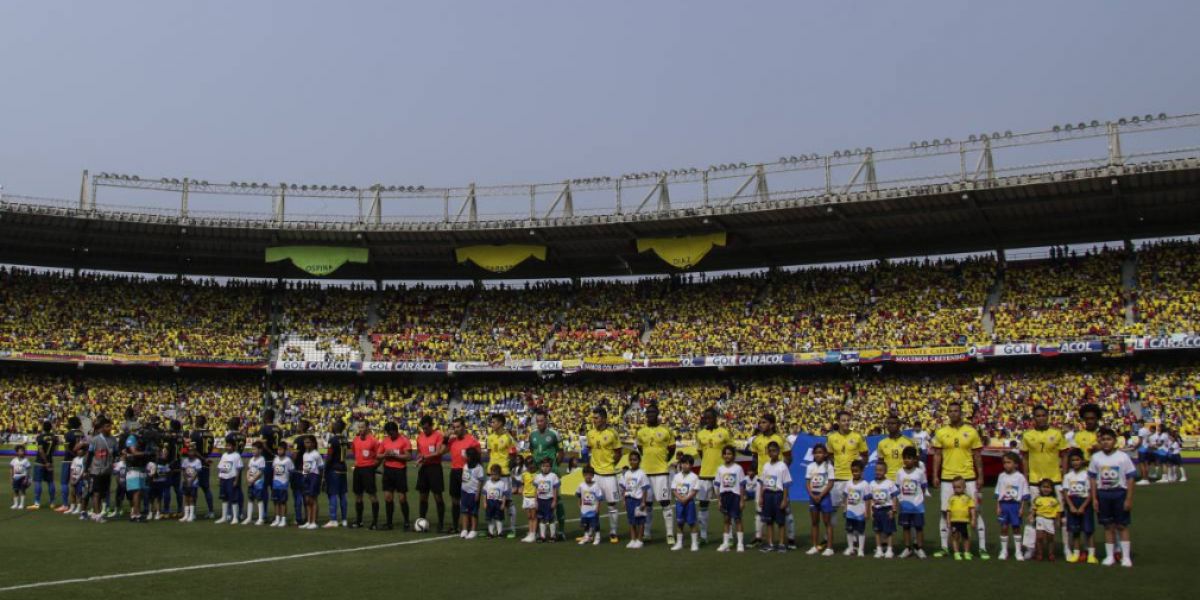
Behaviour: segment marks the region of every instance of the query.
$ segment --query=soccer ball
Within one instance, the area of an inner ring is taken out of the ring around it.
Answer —
[[[429,530],[429,522],[424,518],[418,518],[413,524],[414,531],[419,532],[425,532]]]

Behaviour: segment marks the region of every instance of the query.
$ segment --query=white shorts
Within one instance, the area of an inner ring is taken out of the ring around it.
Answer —
[[[1036,531],[1054,534],[1056,527],[1056,519],[1039,516],[1037,516],[1035,520],[1036,524]]]
[[[601,475],[597,474],[593,480],[599,485],[605,501],[610,504],[620,504],[622,496],[618,488],[617,479],[617,475]]]
[[[848,486],[849,482],[845,480],[834,480],[830,493],[830,499],[833,505],[835,513],[841,506],[844,500],[846,487]]]
[[[527,497],[523,497],[522,506],[523,510],[532,510],[537,508],[536,498]]]
[[[671,498],[671,494],[669,482],[669,475],[665,474],[659,475],[649,475],[648,477],[651,487],[652,497],[655,501],[662,502],[668,502]]]
[[[945,512],[947,506],[950,498],[953,494],[953,484],[951,480],[942,480],[940,486],[940,505],[942,512]],[[979,499],[975,480],[965,482],[965,493],[975,498],[978,505]]]
[[[717,495],[715,492],[715,484],[714,480],[708,479],[700,479],[695,501],[704,502],[715,500]]]

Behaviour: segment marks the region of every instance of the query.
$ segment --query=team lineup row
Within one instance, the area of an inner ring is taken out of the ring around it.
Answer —
[[[484,446],[455,418],[448,436],[434,427],[433,418],[421,418],[421,432],[411,441],[391,422],[377,439],[364,421],[347,441],[341,421],[333,424],[324,455],[304,422],[293,442],[286,443],[270,409],[247,462],[239,451],[247,440],[232,432],[216,465],[222,523],[266,523],[270,501],[272,526],[286,526],[289,492],[294,504],[293,520],[304,529],[317,529],[317,497],[323,492],[329,497],[330,519],[324,527],[363,527],[366,500],[372,504],[370,529],[391,529],[394,522],[394,501],[399,497],[405,528],[426,529],[430,495],[437,506],[438,531],[446,531],[442,458],[449,456],[452,527],[464,538],[476,538],[477,514],[483,507],[490,537],[505,535],[515,538],[518,497],[530,525],[525,541],[551,541],[565,537],[565,515],[559,468],[566,459],[562,437],[549,426],[547,413],[539,411],[523,458],[502,414],[489,418],[487,469],[481,463]],[[745,549],[740,517],[748,501],[756,508],[754,545],[767,552],[795,548],[795,519],[791,512],[793,447],[777,430],[772,414],[761,417],[756,434],[742,451],[753,457],[752,468],[743,470],[732,436],[712,409],[703,410],[695,441],[699,461],[676,450],[676,436],[660,422],[657,408],[652,405],[623,464],[624,445],[601,408],[594,409],[586,439],[584,477],[575,489],[584,534],[579,543],[601,543],[600,508],[607,505],[609,542],[616,543],[620,510],[631,527],[628,548],[640,548],[649,537],[655,503],[660,506],[668,537],[679,550],[688,534],[695,550],[707,537],[709,507],[716,502],[725,522],[721,551]],[[984,519],[978,510],[982,496],[981,440],[977,430],[964,422],[961,404],[947,406],[948,422],[928,440],[933,480],[927,483],[919,449],[925,442],[904,437],[898,417],[885,420],[886,437],[878,443],[873,482],[864,477],[869,456],[865,438],[852,430],[850,413],[839,413],[837,426],[824,443],[804,450],[812,456],[803,473],[813,526],[810,554],[832,555],[837,512],[846,518],[847,554],[865,555],[866,521],[873,521],[878,557],[893,557],[897,521],[905,536],[901,557],[925,555],[921,543],[928,483],[940,491],[940,555],[971,559],[969,525],[976,526],[979,558],[988,559]],[[1055,525],[1061,525],[1065,556],[1074,561],[1099,562],[1091,539],[1096,518],[1105,527],[1106,563],[1130,565],[1129,527],[1136,467],[1118,445],[1116,432],[1100,426],[1100,408],[1087,404],[1079,410],[1084,427],[1070,438],[1048,424],[1048,410],[1034,409],[1034,426],[1021,436],[1020,453],[1007,454],[996,489],[1002,560],[1013,541],[1015,558],[1054,557]],[[69,500],[58,510],[103,522],[129,501],[132,521],[157,520],[170,513],[171,492],[181,501],[181,522],[195,522],[197,498],[203,495],[212,514],[209,457],[215,443],[202,418],[185,439],[163,436],[152,422],[127,421],[119,438],[112,436],[113,422],[100,416],[90,437],[74,431],[67,443],[75,456],[62,469]],[[22,449],[12,463],[16,508],[22,508],[28,483],[53,485],[53,436],[39,441],[37,463],[31,466]],[[416,462],[421,518],[409,525],[407,462]],[[380,466],[387,516],[381,525],[376,486]],[[347,496],[352,486],[357,516],[350,523]]]

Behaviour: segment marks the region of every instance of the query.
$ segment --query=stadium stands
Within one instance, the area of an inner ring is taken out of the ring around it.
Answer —
[[[148,356],[263,366],[271,359],[308,361],[477,361],[487,363],[614,356],[630,359],[711,354],[759,354],[838,349],[984,344],[994,342],[1067,340],[1086,336],[1195,334],[1200,328],[1200,243],[1179,241],[1149,244],[1132,256],[1123,251],[1099,250],[1077,254],[1055,249],[1050,258],[1001,264],[989,257],[832,266],[717,276],[694,274],[629,281],[544,282],[513,286],[319,286],[56,273],[8,267],[0,271],[0,352],[74,361],[77,354],[125,357]],[[416,414],[482,414],[496,410],[521,415],[532,405],[554,409],[563,428],[576,432],[591,406],[606,404],[624,426],[634,427],[646,402],[659,402],[665,421],[682,430],[692,426],[697,407],[716,404],[739,432],[747,433],[760,411],[777,411],[786,430],[819,430],[841,407],[850,407],[863,422],[876,424],[892,409],[914,422],[931,420],[942,403],[956,399],[976,404],[975,420],[997,434],[1023,428],[1028,407],[1042,402],[1064,423],[1081,400],[1092,399],[1126,422],[1132,418],[1130,404],[1136,398],[1147,413],[1200,434],[1200,412],[1195,408],[1200,376],[1191,366],[1149,366],[1135,384],[1132,365],[1081,369],[1073,362],[1067,366],[1040,365],[1023,371],[991,367],[947,373],[819,374],[719,377],[706,372],[654,383],[626,378],[507,382],[474,379],[425,383],[274,378],[268,389],[287,424],[304,417],[324,425],[335,417],[363,416],[379,425],[392,417],[411,427]],[[263,396],[262,376],[164,378],[129,372],[116,377],[12,369],[0,385],[7,410],[0,423],[3,432],[28,432],[44,417],[57,421],[74,412],[117,413],[129,406],[169,415],[206,414],[216,422],[239,415],[252,421]]]

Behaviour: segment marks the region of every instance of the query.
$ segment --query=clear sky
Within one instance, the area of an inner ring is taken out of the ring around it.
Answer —
[[[1200,1],[963,2],[712,2],[704,1],[506,2],[110,1],[100,2],[5,2],[0,5],[0,181],[6,193],[76,198],[81,169],[214,180],[367,184],[376,182],[433,186],[537,182],[726,162],[769,161],[781,156],[860,146],[891,147],[930,137],[960,138],[982,130],[1034,130],[1058,123],[1151,113],[1181,114],[1200,110],[1196,57],[1200,55]]]

